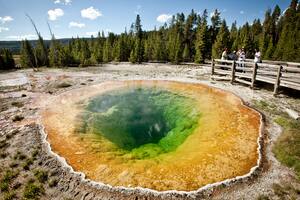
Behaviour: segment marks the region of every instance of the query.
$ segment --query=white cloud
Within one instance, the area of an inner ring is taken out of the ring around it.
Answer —
[[[102,14],[98,9],[95,9],[92,5],[91,7],[81,10],[81,15],[83,18],[87,18],[91,20],[94,20],[99,17],[103,15]]]
[[[86,35],[89,36],[94,36],[94,37],[98,36],[98,32],[96,31],[92,31],[90,32],[86,32]]]
[[[78,28],[84,28],[85,26],[85,24],[72,21],[72,22],[69,23],[69,28],[75,27]]]
[[[9,28],[5,27],[0,27],[0,33],[4,31],[9,31]]]
[[[136,11],[134,12],[136,15],[140,14],[140,13],[142,6],[141,5],[137,5],[136,7]]]
[[[246,13],[242,10],[241,9],[240,14],[244,15],[242,14],[244,14]]]
[[[64,11],[62,9],[58,8],[57,9],[51,10],[48,11],[48,16],[49,20],[55,21],[56,20],[60,17],[62,17],[64,15]]]
[[[31,40],[37,39],[37,36],[34,34],[25,34],[27,35],[23,35],[15,36],[17,35],[7,36],[6,39],[11,40],[22,40],[26,39]]]
[[[5,17],[0,17],[0,22],[3,24],[7,22],[13,21],[14,19],[10,16],[3,16]]]
[[[168,21],[172,18],[172,15],[166,14],[162,14],[157,17],[157,21],[161,23],[164,23]]]
[[[70,5],[72,2],[72,0],[54,0],[54,3],[57,4]]]

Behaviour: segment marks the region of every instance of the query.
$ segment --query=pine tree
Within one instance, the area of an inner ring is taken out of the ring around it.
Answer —
[[[242,44],[241,38],[240,34],[241,36],[240,32],[241,32],[239,29],[235,38],[231,38],[234,39],[233,43],[231,48],[232,50],[237,52],[242,46],[241,44]]]
[[[40,67],[41,66],[47,66],[49,65],[48,54],[48,50],[41,35],[36,26],[32,18],[28,15],[26,15],[31,22],[33,26],[38,37],[37,45],[36,46],[34,50],[35,58],[35,60],[36,66]]]
[[[49,65],[52,67],[59,67],[61,66],[60,59],[61,61],[60,55],[60,51],[61,47],[59,42],[54,38],[54,35],[51,40],[51,42],[49,52]]]
[[[134,48],[131,53],[130,57],[130,61],[134,63],[141,63],[143,62],[144,48],[142,40],[142,27],[140,17],[141,16],[137,15],[135,25],[135,44]]]
[[[183,61],[188,62],[190,59],[190,49],[187,43],[186,43],[184,47],[183,56]]]
[[[174,62],[175,58],[175,44],[177,35],[176,31],[177,30],[173,27],[169,29],[168,34],[168,42],[167,46],[168,52],[168,60],[172,62]]]
[[[4,70],[6,68],[4,67],[5,65],[2,55],[0,53],[0,70]]]
[[[80,59],[80,63],[83,65],[90,65],[91,63],[91,59],[90,61],[91,55],[91,54],[88,43],[86,40],[82,39],[81,41],[82,45],[81,46]]]
[[[156,30],[154,30],[154,32],[149,33],[149,35],[148,37],[145,41],[144,53],[144,57],[145,61],[154,60],[154,54],[155,38],[155,34]]]
[[[184,26],[184,30],[183,34],[184,38],[183,41],[184,47],[183,56],[183,60],[186,62],[191,61],[193,58],[193,54],[195,50],[193,43],[194,38],[195,40],[195,35],[194,26],[196,25],[197,17],[197,16],[193,9],[187,18]]]
[[[212,57],[215,58],[220,58],[224,49],[229,47],[230,36],[228,28],[224,19],[223,21],[220,30],[217,36],[216,41],[213,46],[212,51]]]
[[[183,13],[179,14],[177,14],[176,19],[176,21],[174,17],[173,19],[170,26],[168,33],[168,41],[167,45],[168,53],[168,58],[170,62],[174,63],[178,63],[182,61],[183,50],[184,48],[183,40],[184,36],[183,32],[184,22],[184,18],[185,18]]]
[[[144,52],[143,54],[144,49],[143,47],[142,40],[137,38],[135,41],[135,45],[133,50],[133,54],[134,54],[132,58],[132,53],[130,58],[131,62],[136,63],[142,63],[143,61],[143,56]]]
[[[273,39],[271,38],[269,38],[269,41],[267,47],[268,45],[268,47],[265,53],[264,58],[267,59],[272,59],[272,58],[274,51]]]
[[[182,60],[182,53],[181,46],[182,48],[182,43],[180,35],[180,33],[178,33],[175,41],[174,50],[175,55],[173,63],[174,62],[175,64],[179,64]]]
[[[99,32],[95,42],[94,43],[94,44],[91,50],[91,59],[92,63],[102,63],[103,61],[103,49],[105,38],[101,36],[100,32]]]
[[[0,70],[7,70],[15,68],[15,64],[12,53],[9,49],[0,49]]]
[[[5,63],[4,63],[3,57],[2,57],[2,54],[0,53],[0,70],[3,70],[5,67],[4,67]],[[1,52],[1,51],[0,51]]]
[[[208,32],[207,23],[207,11],[205,10],[201,18],[202,19],[199,24],[197,29],[196,38],[196,49],[195,62],[198,63],[204,63],[205,59],[207,55],[208,50],[207,45]]]
[[[279,32],[281,28],[281,23],[280,25],[279,21],[281,14],[281,10],[279,6],[277,5],[276,5],[272,14],[272,37],[273,35],[272,39],[275,46],[276,45],[278,41],[279,37]]]
[[[21,66],[25,68],[36,67],[35,58],[32,47],[28,40],[24,39],[26,40],[22,41],[21,46],[20,57],[21,55]]]
[[[39,33],[38,35],[38,39],[37,44],[34,50],[36,59],[37,66],[49,66],[48,54],[48,50],[41,35]]]
[[[262,52],[262,58],[265,59],[271,59],[272,57],[271,51],[269,51],[269,54],[266,54],[266,53],[268,50],[269,45],[274,46],[273,43],[273,32],[274,22],[271,15],[271,11],[272,10],[268,9],[265,14],[265,19],[263,25],[263,31],[260,43],[260,48]]]
[[[123,34],[117,39],[116,40],[114,46],[114,51],[113,49],[114,55],[114,60],[118,62],[125,61],[126,61],[125,53],[126,49],[125,43],[124,39],[125,40],[124,34]]]
[[[253,36],[254,49],[259,49],[260,42],[260,38],[262,35],[262,27],[261,23],[259,19],[255,19],[253,22],[252,26],[249,28],[251,28],[251,32]]]
[[[111,45],[109,39],[110,38],[107,38],[104,45],[103,54],[103,62],[106,63],[112,61],[111,54]]]
[[[241,43],[242,46],[245,50],[247,59],[248,58],[254,58],[254,51],[255,51],[253,35],[251,31],[250,25],[247,22],[241,29],[240,33]]]
[[[235,20],[234,24],[233,22],[230,30],[230,42],[229,47],[231,48],[227,48],[234,51],[236,51],[238,48],[238,43],[235,43],[236,38],[237,40],[238,35],[239,35],[237,26],[237,22]]]
[[[296,27],[297,32],[296,33],[296,38],[300,38],[300,2],[299,2],[297,7],[296,22],[297,22]],[[293,61],[298,62],[300,62],[300,40],[298,39],[294,42],[296,43],[295,46],[296,46],[295,53],[295,59],[293,59]]]
[[[296,60],[300,58],[296,56],[299,55],[299,47],[297,46],[297,42],[295,42],[295,38],[297,38],[299,30],[296,29],[297,25],[297,18],[297,7],[298,1],[296,0],[292,0],[289,8],[285,11],[283,22],[282,20],[283,26],[282,31],[281,31],[279,40],[275,51],[275,58],[281,60],[289,61],[290,60]]]
[[[213,14],[211,18],[211,31],[210,29],[211,35],[211,39],[212,45],[215,41],[219,31],[222,24],[221,18],[220,15],[221,13],[216,9]]]
[[[129,61],[132,63],[136,63],[137,61],[135,49],[134,47],[131,51]]]
[[[167,60],[167,56],[165,42],[163,38],[164,31],[165,31],[164,27],[163,27],[156,33],[155,38],[155,44],[153,52],[153,59],[156,61],[165,61]]]
[[[134,63],[140,63],[144,61],[168,61],[173,63],[188,62],[193,61],[199,63],[203,63],[205,59],[208,59],[212,57],[219,58],[225,47],[233,51],[244,46],[247,58],[253,58],[254,49],[259,48],[264,59],[272,59],[292,61],[300,61],[300,40],[296,40],[300,37],[300,6],[297,0],[292,0],[290,6],[283,15],[278,5],[276,5],[273,10],[267,10],[263,24],[256,18],[251,25],[247,23],[238,28],[236,22],[232,24],[230,33],[225,21],[221,22],[220,12],[215,10],[211,19],[211,26],[207,22],[207,11],[205,10],[202,16],[198,15],[192,10],[190,14],[186,17],[183,13],[178,13],[173,16],[169,25],[165,24],[157,30],[143,31],[140,16],[137,16],[129,31],[125,29],[124,33],[117,35],[110,33],[106,38],[103,32],[96,38],[92,36],[90,40],[77,38],[71,39],[67,45],[57,42],[51,41],[49,50],[45,44],[41,36],[37,30],[36,31],[39,38],[34,50],[28,42],[22,41],[22,64],[28,67],[47,66],[47,62],[56,67],[60,66],[75,65],[81,64],[86,65],[113,61],[130,61]],[[0,57],[0,65],[4,66],[3,53]]]

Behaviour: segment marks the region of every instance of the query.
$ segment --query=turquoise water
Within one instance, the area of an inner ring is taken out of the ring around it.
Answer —
[[[146,87],[144,88],[133,88],[120,91],[114,91],[100,95],[90,100],[85,110],[83,120],[84,121],[81,132],[99,135],[100,136],[115,144],[119,149],[124,150],[139,159],[154,157],[160,154],[176,150],[179,145],[182,144],[198,125],[200,114],[196,107],[193,99],[169,91]]]

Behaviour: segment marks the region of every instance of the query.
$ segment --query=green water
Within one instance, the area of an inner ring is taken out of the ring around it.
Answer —
[[[140,159],[155,157],[155,156],[173,151],[189,136],[198,125],[200,114],[195,105],[195,101],[191,98],[187,97],[169,91],[146,87],[144,88],[134,88],[106,93],[91,99],[86,108],[83,119],[84,122],[81,128],[81,132],[95,134],[105,138],[116,145],[120,149],[125,151],[135,158]]]

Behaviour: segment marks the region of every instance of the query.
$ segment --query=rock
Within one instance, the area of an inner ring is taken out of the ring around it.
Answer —
[[[286,113],[292,118],[296,120],[299,120],[300,118],[299,114],[295,111],[290,109],[285,109]]]

